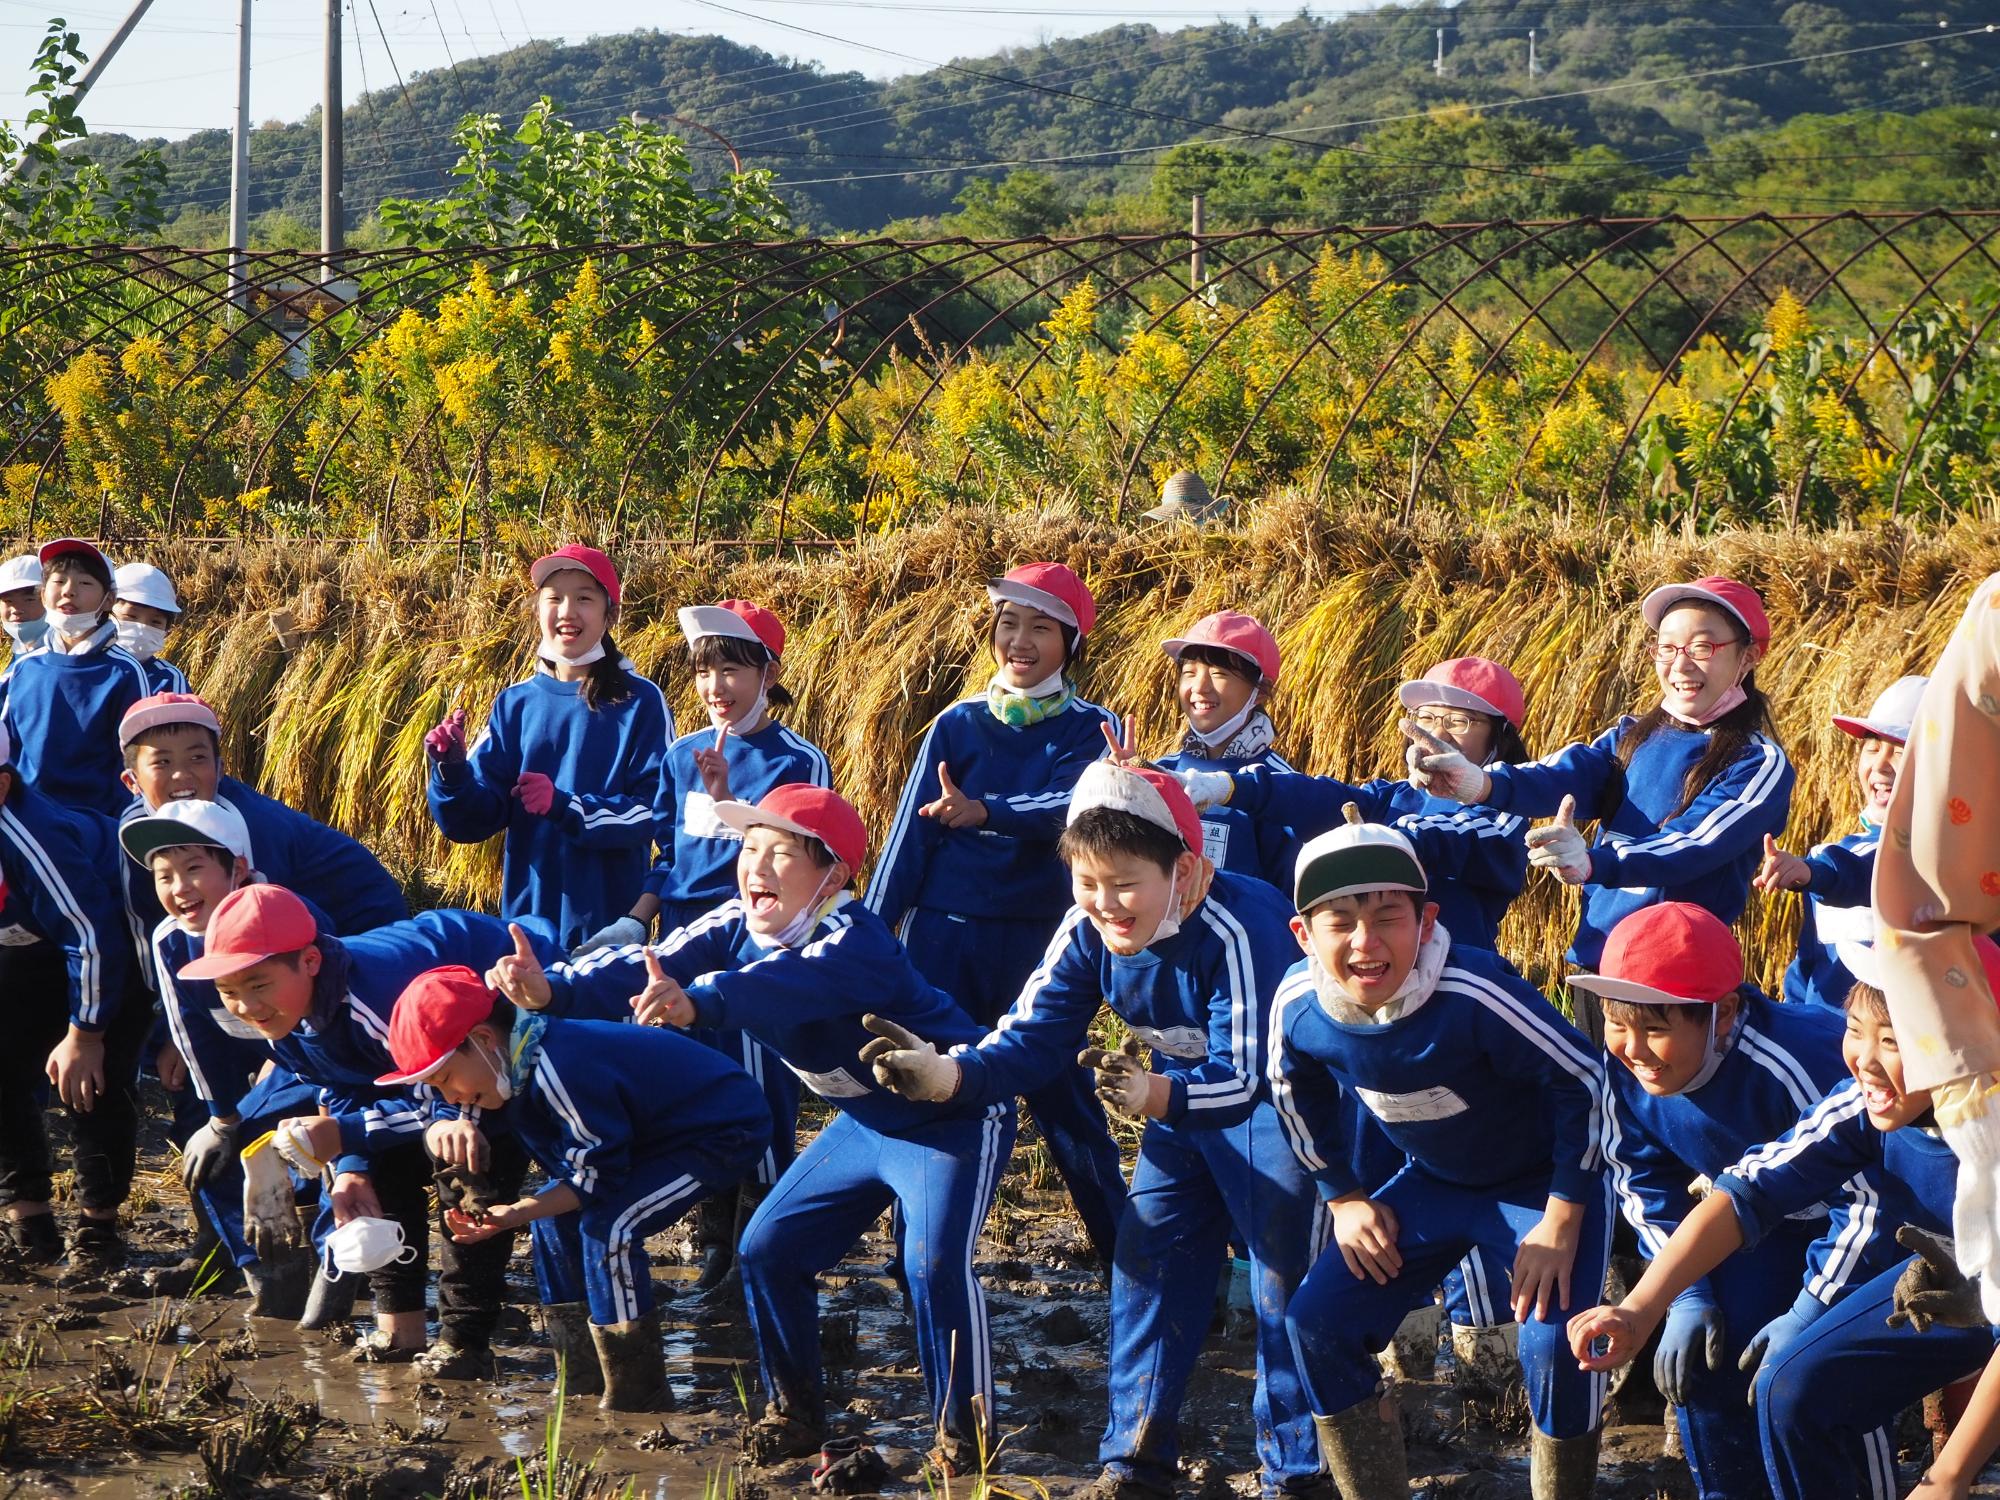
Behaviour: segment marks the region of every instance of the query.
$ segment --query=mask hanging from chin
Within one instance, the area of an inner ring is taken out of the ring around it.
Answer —
[[[44,643],[50,631],[50,623],[46,615],[31,620],[11,621],[0,626],[18,649],[32,649]]]
[[[816,927],[822,913],[822,904],[826,894],[826,878],[823,877],[813,896],[779,933],[775,934],[769,941],[779,947],[793,948],[801,945]]]
[[[1150,948],[1175,936],[1181,928],[1182,923],[1178,887],[1178,866],[1172,875],[1165,912],[1146,946]]]
[[[590,647],[580,652],[573,653],[565,652],[559,638],[545,635],[538,650],[539,659],[553,666],[583,666],[592,664],[604,658],[606,654],[602,637]]]
[[[514,1086],[510,1071],[500,1053],[481,1044],[478,1049],[482,1059],[493,1070],[496,1095],[504,1102],[513,1098]]]
[[[73,639],[90,634],[101,623],[101,611],[69,612],[51,610],[44,617],[50,629],[63,636]]]

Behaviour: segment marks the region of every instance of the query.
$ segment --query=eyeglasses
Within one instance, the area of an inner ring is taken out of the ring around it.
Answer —
[[[1656,641],[1647,649],[1653,660],[1664,665],[1672,663],[1678,655],[1685,655],[1690,661],[1701,662],[1709,660],[1716,651],[1728,646],[1746,644],[1742,637],[1720,642],[1698,641],[1680,645]]]
[[[1423,729],[1434,734],[1446,733],[1455,734],[1467,733],[1484,722],[1483,718],[1460,712],[1443,712],[1424,708],[1413,715],[1414,722]]]

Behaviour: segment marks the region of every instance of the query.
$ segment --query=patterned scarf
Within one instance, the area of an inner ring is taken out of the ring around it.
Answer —
[[[538,1013],[523,1010],[518,1012],[509,1042],[508,1053],[509,1074],[515,1097],[520,1097],[525,1091],[537,1063],[544,1034],[548,1025],[548,1017]]]
[[[1194,729],[1188,728],[1179,747],[1182,754],[1203,760],[1258,760],[1271,749],[1275,739],[1274,725],[1262,710],[1256,712],[1219,748],[1211,745]]]
[[[1075,687],[1066,679],[1062,679],[1059,691],[1042,697],[1035,697],[1009,688],[996,673],[985,692],[988,710],[996,719],[1012,728],[1023,729],[1040,723],[1065,711],[1075,697]]]

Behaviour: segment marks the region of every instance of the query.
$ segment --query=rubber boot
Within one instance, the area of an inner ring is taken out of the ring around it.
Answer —
[[[1343,1500],[1408,1500],[1408,1471],[1401,1424],[1383,1420],[1381,1400],[1374,1396],[1332,1416],[1315,1415],[1314,1420],[1322,1456]]]
[[[1411,1382],[1428,1381],[1434,1377],[1443,1313],[1442,1308],[1435,1302],[1411,1311],[1399,1327],[1390,1346],[1379,1358],[1385,1373],[1393,1378]]]
[[[604,1391],[598,1403],[600,1410],[650,1412],[672,1410],[672,1393],[666,1379],[659,1313],[655,1310],[631,1321],[613,1325],[590,1325],[590,1331],[603,1377]]]
[[[1531,1437],[1530,1472],[1532,1500],[1587,1500],[1594,1494],[1598,1465],[1600,1432],[1593,1431],[1575,1438],[1559,1439],[1534,1431]]]
[[[345,1275],[332,1280],[322,1267],[316,1272],[308,1296],[305,1311],[297,1326],[307,1331],[327,1329],[350,1320],[359,1288],[365,1278],[359,1275]]]
[[[599,1395],[605,1390],[597,1349],[592,1337],[587,1304],[580,1302],[547,1305],[543,1310],[546,1330],[554,1353],[562,1369],[563,1388],[566,1395]]]
[[[1452,1323],[1449,1336],[1457,1369],[1456,1385],[1460,1388],[1496,1394],[1521,1379],[1518,1355],[1518,1326],[1512,1323],[1490,1327],[1476,1327]]]
[[[695,1282],[695,1290],[701,1294],[713,1290],[727,1277],[735,1262],[737,1194],[725,1192],[705,1198],[696,1207],[691,1228],[691,1240],[701,1268]]]
[[[316,1260],[309,1248],[278,1252],[274,1261],[255,1260],[242,1270],[251,1293],[250,1316],[298,1321],[304,1316],[315,1276]]]

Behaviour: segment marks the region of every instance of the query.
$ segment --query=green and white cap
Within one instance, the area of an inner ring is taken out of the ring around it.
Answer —
[[[214,846],[235,857],[250,858],[251,840],[243,817],[231,806],[192,798],[165,802],[150,813],[127,821],[119,830],[120,842],[130,858],[143,866],[160,849],[194,845]]]
[[[1302,913],[1327,900],[1371,891],[1398,890],[1424,895],[1428,889],[1428,879],[1413,844],[1403,833],[1386,825],[1370,823],[1347,823],[1314,837],[1301,848],[1295,867],[1294,893],[1296,909]]]

